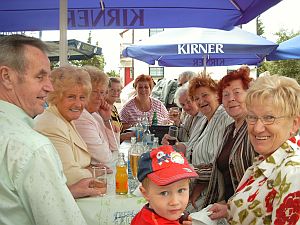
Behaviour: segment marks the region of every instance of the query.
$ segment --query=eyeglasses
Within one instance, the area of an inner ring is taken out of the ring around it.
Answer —
[[[265,125],[270,125],[274,123],[276,119],[284,118],[288,116],[282,116],[276,117],[271,115],[267,115],[265,116],[259,117],[252,115],[247,115],[246,118],[247,122],[252,125],[257,124],[255,123],[259,120]]]

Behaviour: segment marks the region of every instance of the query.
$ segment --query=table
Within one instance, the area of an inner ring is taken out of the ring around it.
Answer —
[[[114,173],[108,175],[108,192],[106,196],[100,197],[91,197],[87,198],[75,199],[88,225],[129,225],[132,219],[141,209],[146,203],[146,200],[142,197],[138,197],[131,194],[125,195],[115,195],[115,171],[114,169]],[[119,151],[124,153],[127,159],[128,152],[128,148],[130,147],[130,142],[123,142],[120,147]],[[118,153],[116,152],[113,155],[115,160]],[[112,168],[115,169],[115,167]]]
[[[136,197],[128,195],[120,196],[112,195],[108,195],[103,197],[96,197],[77,199],[76,201],[88,225],[129,225],[134,216],[135,216],[146,203],[146,200],[142,197]]]

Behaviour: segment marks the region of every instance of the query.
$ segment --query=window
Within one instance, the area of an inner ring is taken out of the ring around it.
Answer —
[[[161,32],[164,31],[164,28],[156,28],[154,29],[149,29],[149,36],[151,36]]]
[[[149,74],[154,78],[163,78],[164,76],[164,67],[149,67]]]

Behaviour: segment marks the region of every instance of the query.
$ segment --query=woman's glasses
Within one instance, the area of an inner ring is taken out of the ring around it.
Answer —
[[[258,117],[254,115],[247,115],[246,118],[247,122],[252,125],[257,124],[255,123],[259,120],[265,125],[272,125],[275,121],[277,119],[284,118],[288,116],[282,116],[276,117],[271,115],[261,116],[263,117]]]

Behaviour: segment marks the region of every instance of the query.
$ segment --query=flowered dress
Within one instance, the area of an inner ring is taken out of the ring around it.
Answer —
[[[291,225],[300,224],[300,138],[298,136],[292,138],[287,141],[271,155],[265,159],[261,156],[257,157],[253,165],[246,172],[237,189],[235,194],[228,200],[229,212],[229,223],[233,225],[242,224],[252,225],[263,224],[286,225]]]

